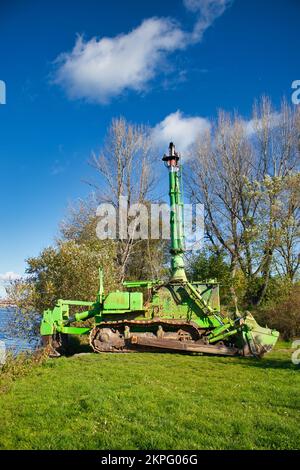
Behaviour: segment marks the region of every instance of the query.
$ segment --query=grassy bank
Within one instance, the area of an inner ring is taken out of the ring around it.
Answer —
[[[6,393],[0,394],[0,449],[170,449],[291,449],[300,447],[300,394],[300,370],[290,362],[291,350],[282,350],[282,346],[261,360],[237,358],[224,358],[167,354],[131,354],[101,355],[89,354],[47,361],[36,367],[28,374],[15,380]]]

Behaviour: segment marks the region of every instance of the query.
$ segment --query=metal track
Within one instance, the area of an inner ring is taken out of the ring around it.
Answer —
[[[193,341],[189,342],[185,342],[168,340],[164,340],[148,338],[133,336],[131,340],[132,344],[148,347],[171,350],[175,350],[189,352],[195,352],[209,354],[229,355],[232,356],[239,354],[239,350],[233,347],[229,347],[222,345],[219,346],[199,343]]]
[[[205,338],[201,335],[208,330],[200,330],[196,324],[192,322],[183,322],[180,320],[163,320],[158,318],[151,320],[129,320],[111,321],[103,322],[94,327],[90,334],[90,344],[95,352],[131,352],[140,350],[155,351],[164,351],[168,350],[172,351],[193,352],[208,354],[230,355],[231,356],[241,354],[241,351],[237,348],[221,344],[211,345],[207,343]],[[162,328],[160,337],[150,332],[140,333],[131,332],[126,336],[125,329],[135,325],[142,325],[149,328],[155,326]],[[163,330],[163,326],[167,328],[171,326],[177,327],[172,338],[172,332]],[[179,332],[184,333],[180,339]],[[186,332],[186,337],[183,336]]]

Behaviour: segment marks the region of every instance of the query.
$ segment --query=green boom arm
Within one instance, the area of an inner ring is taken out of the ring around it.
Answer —
[[[42,336],[53,335],[55,332],[73,334],[85,334],[89,332],[91,328],[85,327],[80,327],[68,326],[73,322],[83,321],[93,317],[99,313],[100,305],[97,301],[96,303],[83,301],[78,301],[58,300],[58,301],[53,310],[47,309],[49,310],[44,311],[43,318],[41,323],[40,332]],[[69,316],[69,306],[87,306],[92,308],[82,312],[76,313],[73,318]]]
[[[65,300],[59,299],[53,310],[49,309],[44,311],[39,333],[43,336],[53,335],[55,332],[73,334],[88,334],[91,328],[70,326],[71,323],[83,321],[96,316],[100,312],[104,297],[104,291],[103,270],[101,266],[99,269],[99,289],[96,302],[69,300]],[[87,307],[91,307],[83,312],[76,313],[71,319],[69,309],[70,306]]]

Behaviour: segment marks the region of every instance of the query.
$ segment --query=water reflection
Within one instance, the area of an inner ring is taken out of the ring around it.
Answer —
[[[15,310],[7,308],[5,309],[0,309],[0,341],[5,341],[6,349],[11,351],[17,353],[24,351],[30,351],[36,348],[39,341],[38,336],[29,339],[24,337],[14,335],[13,330],[12,324],[15,323]]]

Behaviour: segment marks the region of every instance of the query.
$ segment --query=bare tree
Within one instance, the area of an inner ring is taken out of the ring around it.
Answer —
[[[129,123],[123,118],[119,118],[112,121],[104,146],[99,155],[93,155],[91,163],[101,177],[101,183],[96,185],[98,202],[112,203],[118,215],[120,206],[120,197],[126,198],[128,208],[133,204],[147,203],[151,198],[151,194],[154,184],[154,172],[152,168],[154,157],[150,129],[144,126]],[[119,219],[118,230],[117,264],[120,272],[120,281],[123,282],[130,261],[136,252],[137,245],[141,251],[144,244],[144,253],[146,257],[145,262],[152,266],[155,258],[151,254],[151,248],[148,240],[137,240],[135,230],[128,230],[125,236],[121,232]]]
[[[281,237],[281,241],[279,245],[276,249],[275,258],[275,267],[280,275],[283,275],[292,282],[296,280],[299,276],[300,260],[300,174],[298,173],[287,178],[282,207],[281,220],[280,218]]]
[[[294,276],[298,268],[295,262],[297,247],[299,253],[299,231],[295,230],[299,222],[295,194],[300,191],[298,174],[300,169],[299,146],[300,122],[300,111],[296,108],[291,108],[284,99],[278,113],[274,110],[269,99],[264,97],[259,104],[254,106],[253,118],[254,126],[254,146],[257,157],[258,167],[257,181],[261,181],[261,195],[258,214],[261,229],[260,234],[260,263],[258,271],[263,277],[262,287],[257,300],[259,304],[266,291],[276,253],[278,250],[289,265],[288,270],[295,269]]]
[[[279,112],[275,112],[267,98],[263,98],[260,103],[254,106],[252,119],[248,123],[237,115],[233,116],[220,112],[218,120],[213,127],[198,143],[195,149],[195,156],[190,163],[189,188],[191,197],[205,204],[206,213],[206,226],[207,236],[213,245],[224,247],[231,261],[231,270],[234,277],[237,267],[241,269],[248,282],[250,288],[259,278],[259,288],[252,298],[253,302],[259,304],[265,295],[269,280],[276,250],[283,250],[287,249],[282,242],[284,225],[282,221],[283,209],[291,195],[291,191],[287,191],[287,181],[299,171],[299,156],[298,139],[300,128],[299,110],[291,109],[284,101]],[[297,232],[293,231],[293,244],[288,249],[296,250],[295,239]],[[289,256],[295,269],[295,254]],[[295,208],[293,204],[291,208],[295,214]]]

